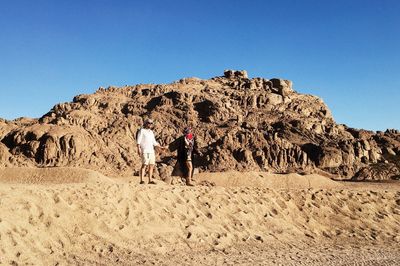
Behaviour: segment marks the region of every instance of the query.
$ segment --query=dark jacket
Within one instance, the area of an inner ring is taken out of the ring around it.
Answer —
[[[177,162],[180,168],[180,169],[185,175],[186,176],[188,172],[186,165],[187,158],[187,154],[188,150],[185,144],[185,140],[183,135],[174,141],[169,145],[169,149],[172,151],[177,150]],[[192,163],[193,165],[193,169],[195,166],[194,156],[195,152],[197,156],[198,153],[198,149],[195,137],[194,140],[193,150],[191,154]]]

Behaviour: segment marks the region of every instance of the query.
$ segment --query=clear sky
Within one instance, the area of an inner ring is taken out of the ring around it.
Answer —
[[[296,91],[322,97],[332,111],[336,121],[352,127],[379,130],[390,128],[400,129],[400,0],[246,0],[157,0],[128,1],[108,0],[71,0],[65,1],[47,0],[0,0],[0,118],[13,119],[21,116],[40,117],[57,103],[71,101],[73,96],[83,93],[92,93],[100,86],[136,84],[141,83],[169,83],[180,78],[194,76],[206,79],[223,74],[223,69],[246,69],[250,77],[283,78],[292,80]]]

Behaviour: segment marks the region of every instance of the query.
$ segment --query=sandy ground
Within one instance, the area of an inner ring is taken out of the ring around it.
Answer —
[[[205,185],[193,187],[170,185],[160,182],[156,185],[138,185],[137,177],[127,178],[109,178],[90,170],[67,168],[37,169],[0,168],[0,264],[57,265],[135,265],[139,264],[152,265],[400,265],[400,183],[362,183],[336,182],[318,175],[301,176],[296,174],[280,175],[253,172],[243,173],[220,173],[198,174],[197,181]]]

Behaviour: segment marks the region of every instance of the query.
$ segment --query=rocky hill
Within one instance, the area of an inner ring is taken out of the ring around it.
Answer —
[[[100,88],[93,94],[76,96],[72,102],[57,104],[49,112],[39,119],[22,118],[12,121],[0,120],[0,166],[52,167],[56,166],[81,167],[96,170],[108,175],[117,176],[130,175],[136,172],[140,164],[140,159],[136,151],[134,136],[145,117],[151,117],[156,121],[154,130],[160,142],[165,145],[170,143],[181,134],[182,129],[188,125],[194,127],[201,153],[197,160],[200,171],[251,170],[277,172],[316,172],[342,179],[398,179],[400,175],[400,133],[397,129],[380,132],[354,129],[343,125],[336,124],[329,109],[320,98],[310,95],[300,94],[293,90],[291,81],[282,79],[248,78],[246,71],[226,70],[223,75],[206,80],[195,78],[186,78],[170,84],[142,84],[133,86]],[[164,178],[171,173],[174,162],[174,152],[163,152],[158,158],[157,175]]]

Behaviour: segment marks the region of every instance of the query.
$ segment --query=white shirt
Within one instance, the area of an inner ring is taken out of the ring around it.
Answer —
[[[137,139],[137,144],[139,144],[143,153],[155,153],[154,148],[154,146],[160,146],[160,145],[155,139],[155,137],[153,132],[151,129],[147,129],[143,128],[139,131]]]

